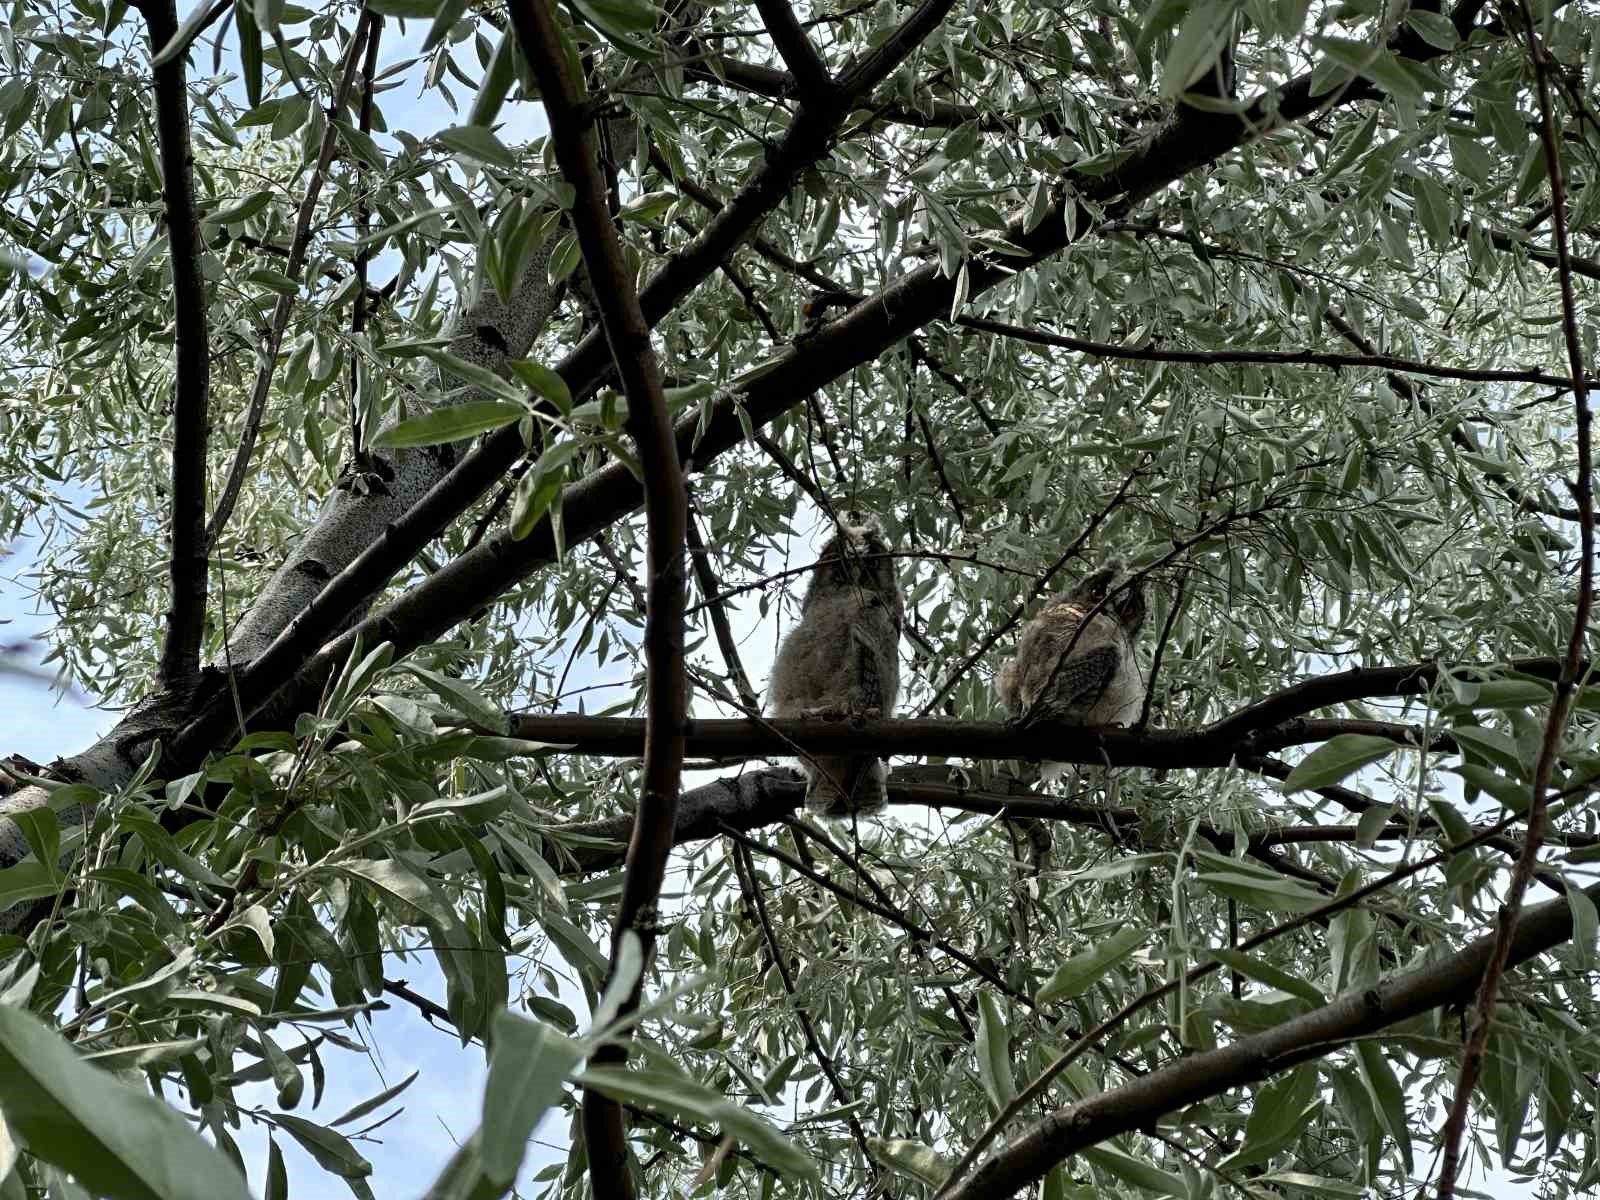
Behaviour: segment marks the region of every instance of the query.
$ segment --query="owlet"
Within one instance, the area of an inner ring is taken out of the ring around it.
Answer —
[[[899,691],[898,642],[903,623],[903,602],[893,561],[877,518],[853,510],[840,513],[837,534],[826,543],[812,572],[799,624],[783,639],[770,684],[771,708],[777,717],[832,715],[888,716],[893,714]],[[819,816],[836,817],[878,809],[885,804],[886,769],[876,756],[848,757],[819,756],[801,764],[808,778],[807,807]]]

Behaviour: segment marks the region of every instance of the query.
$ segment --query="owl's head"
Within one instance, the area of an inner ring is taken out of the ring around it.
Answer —
[[[897,592],[897,579],[889,545],[884,535],[881,522],[876,515],[855,509],[844,509],[836,513],[836,532],[820,550],[814,579],[818,584],[835,587],[864,587],[884,593]]]
[[[1138,577],[1127,577],[1122,559],[1110,559],[1105,565],[1082,580],[1066,595],[1066,602],[1085,611],[1103,604],[1100,611],[1112,615],[1124,628],[1130,637],[1138,632],[1146,616],[1147,608],[1142,579]]]

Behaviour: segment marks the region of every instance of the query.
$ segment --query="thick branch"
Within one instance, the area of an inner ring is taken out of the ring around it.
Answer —
[[[175,341],[174,431],[171,470],[171,537],[169,557],[171,600],[158,678],[167,689],[189,685],[199,671],[207,596],[206,481],[210,370],[207,305],[200,265],[201,243],[196,212],[186,85],[186,55],[179,53],[154,70],[156,110],[167,231],[172,265]],[[140,0],[137,6],[146,20],[153,55],[177,35],[178,25],[175,0]]]
[[[756,6],[766,26],[773,44],[789,69],[795,89],[805,104],[823,102],[834,85],[825,65],[805,34],[787,0],[755,0]]]
[[[597,143],[581,77],[571,70],[563,35],[547,0],[514,0],[507,9],[519,44],[540,86],[558,166],[576,194],[570,213],[610,352],[629,405],[628,424],[642,470],[647,528],[647,614],[644,640],[647,706],[642,787],[614,930],[610,974],[615,973],[625,933],[636,933],[649,959],[657,930],[656,908],[672,845],[683,760],[686,693],[684,658],[686,497],[682,469],[650,333],[609,210],[606,181],[599,168]],[[637,1192],[629,1165],[622,1109],[616,1100],[592,1089],[584,1089],[583,1122],[592,1186],[597,1197],[633,1197]],[[626,1060],[626,1048],[610,1041],[590,1061],[617,1064]],[[641,975],[620,1010],[623,1015],[636,1008],[643,984]]]
[[[1038,723],[1023,727],[1002,723],[921,718],[832,721],[812,719],[690,719],[685,725],[685,754],[721,762],[804,753],[815,755],[863,754],[1058,761],[1085,765],[1136,766],[1165,769],[1222,767],[1241,759],[1293,746],[1321,742],[1344,732],[1389,737],[1400,747],[1416,747],[1421,730],[1401,724],[1348,719],[1288,719],[1272,727],[1240,729],[1233,717],[1195,729],[1143,730]],[[511,736],[564,748],[588,756],[637,757],[645,742],[645,720],[568,714],[525,714],[512,717]],[[1453,752],[1454,743],[1438,737],[1427,748],[1438,753]],[[1399,693],[1380,687],[1364,694],[1368,698],[1392,696]]]

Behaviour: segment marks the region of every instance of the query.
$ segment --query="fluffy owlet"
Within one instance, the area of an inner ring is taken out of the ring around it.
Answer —
[[[1140,716],[1147,689],[1136,659],[1135,639],[1146,615],[1146,602],[1139,582],[1123,583],[1121,562],[1113,559],[1035,616],[1023,630],[1014,659],[1002,671],[997,682],[1000,698],[1016,719],[1088,725],[1123,725],[1133,723]]]
[[[903,621],[903,599],[878,519],[849,510],[839,515],[838,532],[822,549],[803,602],[801,621],[785,638],[777,656],[770,688],[773,713],[780,718],[835,713],[885,717],[892,714],[899,692],[898,643]],[[875,810],[885,803],[886,770],[878,757],[822,757],[801,764],[808,778],[807,808],[821,816],[834,817]]]

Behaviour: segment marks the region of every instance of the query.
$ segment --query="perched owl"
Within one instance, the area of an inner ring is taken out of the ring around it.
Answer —
[[[1014,660],[1001,671],[998,682],[999,696],[1015,718],[1096,726],[1132,724],[1140,717],[1147,688],[1136,658],[1135,639],[1147,612],[1141,584],[1132,581],[1120,590],[1123,563],[1113,559],[1035,616],[1023,630]],[[1046,779],[1061,774],[1058,769],[1046,772]]]
[[[898,643],[903,621],[903,600],[881,527],[876,518],[851,510],[840,514],[837,533],[824,547],[813,570],[798,625],[786,637],[778,654],[769,690],[774,715],[791,718],[822,714],[876,716],[892,715],[899,691]],[[834,817],[875,810],[885,803],[886,770],[878,757],[821,757],[801,765],[808,777],[807,807],[820,816]]]

